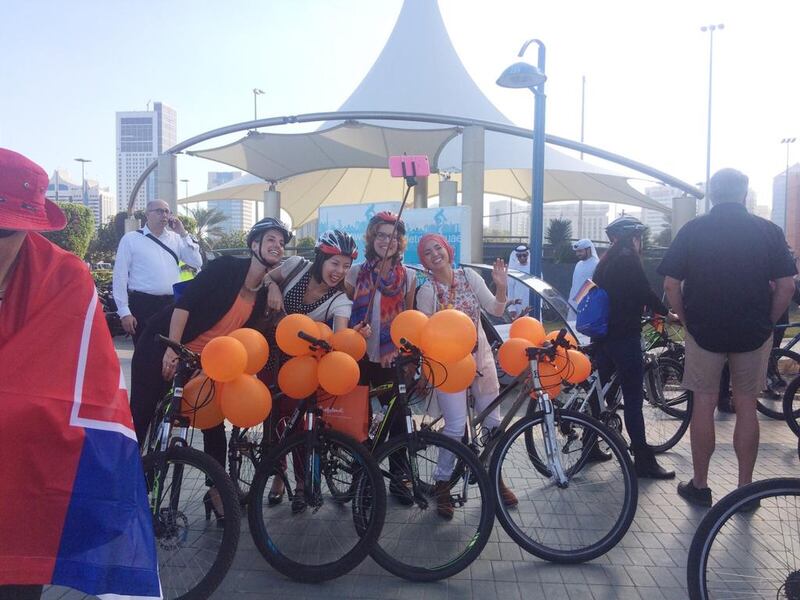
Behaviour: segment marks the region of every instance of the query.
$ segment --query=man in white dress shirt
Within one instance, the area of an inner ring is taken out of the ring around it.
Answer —
[[[147,320],[173,299],[173,284],[180,281],[180,261],[195,268],[201,267],[202,261],[198,244],[189,236],[180,220],[170,212],[169,205],[160,199],[149,202],[146,208],[146,224],[142,229],[125,234],[121,240],[117,251],[113,274],[113,294],[124,330],[131,335],[135,343]]]

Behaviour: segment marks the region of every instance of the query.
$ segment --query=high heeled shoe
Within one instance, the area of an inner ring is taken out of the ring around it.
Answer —
[[[268,506],[275,506],[281,503],[283,499],[285,492],[285,488],[282,484],[282,488],[280,492],[276,492],[271,489],[268,494]]]
[[[205,511],[205,520],[209,522],[212,512],[214,513],[217,527],[224,527],[225,523],[225,516],[215,507],[209,491],[207,491],[203,498],[203,500]]]

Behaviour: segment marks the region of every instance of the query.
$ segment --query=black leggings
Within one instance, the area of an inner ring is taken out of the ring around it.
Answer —
[[[156,330],[148,326],[136,346],[132,360],[131,375],[131,399],[130,406],[137,438],[140,446],[145,443],[145,436],[158,404],[171,388],[171,382],[165,381],[162,376],[162,361],[165,349],[155,339]],[[225,468],[227,453],[227,444],[224,423],[203,431],[204,450]]]

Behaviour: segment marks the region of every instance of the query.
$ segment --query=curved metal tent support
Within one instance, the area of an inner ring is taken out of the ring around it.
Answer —
[[[186,140],[168,149],[163,153],[176,155],[199,143],[236,132],[296,123],[308,123],[312,122],[360,120],[368,121],[381,120],[450,125],[464,127],[477,126],[489,131],[525,138],[533,138],[533,130],[506,124],[480,120],[433,114],[378,111],[348,111],[336,112],[311,113],[255,120],[230,125],[209,131]],[[661,181],[699,199],[703,197],[703,193],[694,186],[654,168],[629,158],[586,144],[546,133],[545,140],[549,144],[583,152],[632,169]],[[128,208],[129,217],[134,213],[132,209],[136,197],[147,178],[157,166],[159,160],[155,159],[142,173],[133,188],[129,197]]]

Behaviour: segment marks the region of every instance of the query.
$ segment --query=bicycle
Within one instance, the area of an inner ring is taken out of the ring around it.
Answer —
[[[627,448],[617,433],[589,415],[555,406],[547,393],[542,392],[538,374],[539,358],[552,359],[558,346],[567,347],[563,329],[554,343],[543,348],[528,348],[530,372],[519,375],[513,384],[506,387],[488,407],[475,417],[472,405],[468,403],[467,423],[464,441],[488,467],[498,520],[512,539],[529,553],[548,561],[563,563],[585,562],[604,554],[616,545],[629,528],[635,514],[638,495],[638,484]],[[482,424],[493,410],[510,398],[514,401],[493,433],[483,429]],[[515,491],[519,503],[515,508],[503,504],[500,488],[501,479]],[[610,458],[606,463],[593,463],[590,459],[593,450],[598,444],[609,450]],[[531,403],[537,408],[518,420],[516,415]],[[432,429],[441,421],[440,417],[424,426]]]
[[[401,352],[394,362],[395,380],[382,388],[372,389],[373,393],[390,390],[395,393],[387,402],[386,412],[382,420],[375,424],[373,436],[366,441],[396,502],[389,503],[382,531],[370,554],[375,561],[389,572],[412,581],[435,581],[460,573],[479,556],[487,543],[493,527],[495,507],[488,477],[476,455],[466,446],[438,432],[418,428],[412,414],[411,405],[420,397],[425,395],[425,389],[417,389],[418,382],[406,383],[406,369],[418,370],[426,360],[418,348],[404,339]],[[444,486],[436,487],[436,469],[441,456],[446,452],[455,455],[456,467]],[[436,511],[437,497],[446,493],[454,508],[453,516],[446,525]],[[402,419],[406,425],[405,435],[389,437],[390,425],[394,419]]]
[[[326,426],[322,419],[322,411],[317,405],[316,397],[312,395],[301,402],[286,429],[289,433],[302,422],[302,431],[287,434],[257,466],[250,490],[248,517],[251,535],[258,550],[275,569],[290,578],[306,582],[320,582],[345,574],[357,566],[369,553],[379,536],[386,514],[386,498],[383,478],[375,460],[362,444],[350,437]],[[279,479],[289,501],[270,505],[265,495],[275,478]],[[312,351],[332,349],[327,343],[299,331],[299,336],[308,342]]]
[[[800,339],[799,332],[784,345],[771,348],[767,370],[766,385],[765,393],[759,394],[757,408],[762,414],[774,419],[784,419],[787,415],[784,406],[785,391],[791,381],[800,374],[800,354],[792,350]],[[800,327],[800,323],[790,323],[783,325],[776,325],[775,330],[784,332],[789,328]],[[783,396],[779,390],[784,390]]]
[[[687,580],[689,596],[692,600],[706,600],[714,598],[784,598],[794,600],[800,600],[800,478],[777,478],[757,482],[744,486],[727,495],[710,509],[701,522],[691,543],[687,564]]]
[[[655,453],[662,453],[674,447],[682,438],[690,424],[693,402],[693,393],[682,388],[683,367],[676,359],[649,351],[644,355],[644,399],[642,408],[645,421],[646,442]],[[563,408],[586,412],[623,436],[623,421],[618,412],[623,402],[620,383],[615,371],[604,385],[597,370],[593,368],[591,375],[585,382],[567,388],[555,401]],[[590,344],[579,349],[591,356],[592,348]],[[531,405],[529,413],[535,409]]]
[[[180,412],[184,386],[199,367],[199,356],[182,345],[160,335],[160,340],[178,354],[178,363],[171,391],[159,404],[149,428],[144,449],[143,464],[147,491],[153,520],[163,597],[185,600],[204,600],[218,588],[231,566],[238,546],[241,516],[236,490],[221,465],[210,456],[190,446],[188,439],[189,418]],[[217,522],[211,525],[212,512]]]

